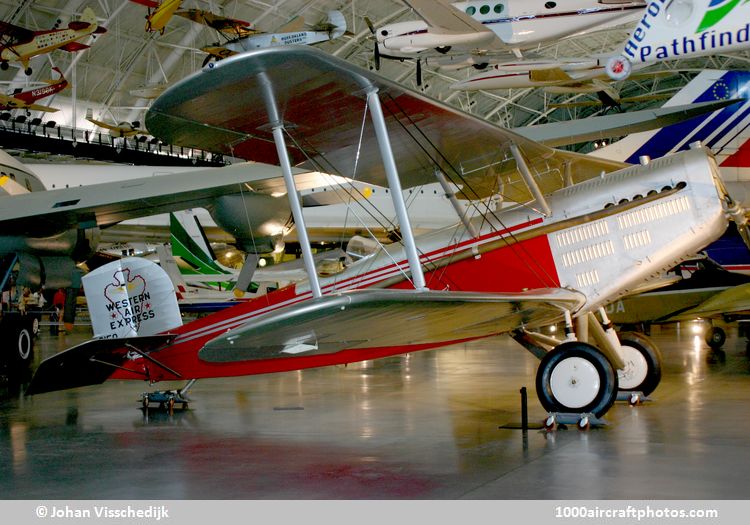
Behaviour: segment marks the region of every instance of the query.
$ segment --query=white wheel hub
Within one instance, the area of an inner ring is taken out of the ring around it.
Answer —
[[[648,372],[648,362],[642,353],[632,346],[622,344],[620,353],[625,364],[625,368],[618,371],[619,388],[623,390],[630,390],[634,389],[643,383],[647,376]]]
[[[572,409],[581,408],[593,402],[600,390],[601,385],[599,373],[591,362],[581,357],[570,357],[562,360],[555,366],[550,375],[550,386],[553,396],[560,404]]]
[[[19,357],[24,361],[28,359],[30,355],[32,346],[31,334],[30,336],[28,329],[23,329],[19,332],[18,343],[18,349]]]

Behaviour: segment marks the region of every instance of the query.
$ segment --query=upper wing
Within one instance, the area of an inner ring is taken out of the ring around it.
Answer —
[[[459,34],[471,32],[492,32],[481,23],[462,11],[454,7],[443,0],[401,0],[428,24],[431,33],[440,34]]]
[[[200,24],[206,25],[218,31],[233,34],[237,36],[246,36],[259,33],[259,31],[253,29],[250,23],[242,20],[225,17],[202,9],[189,9],[176,12],[175,14]]]
[[[572,77],[559,67],[554,67],[554,68],[534,70],[529,71],[529,78],[535,82],[558,83],[565,83],[575,81]]]
[[[35,104],[31,104],[25,107],[26,110],[33,111],[56,112],[60,110],[57,108],[52,107],[43,105]]]
[[[534,142],[510,131],[441,103],[309,46],[283,46],[253,51],[234,56],[202,70],[171,87],[154,102],[146,117],[146,125],[152,134],[171,144],[197,147],[263,162],[279,163],[263,97],[272,98],[291,140],[287,141],[290,156],[297,165],[311,167],[319,164],[326,171],[380,186],[386,185],[386,178],[372,125],[363,118],[367,112],[365,92],[379,90],[392,147],[403,187],[409,187],[434,182],[434,169],[439,168],[471,198],[500,193],[509,201],[524,202],[531,200],[530,192],[520,177],[510,150],[512,144],[517,145],[543,192],[550,192],[564,186],[567,166],[575,183],[622,167],[626,164],[553,149]]]
[[[243,163],[221,168],[217,168],[61,189],[28,193],[4,197],[0,209],[0,229],[20,235],[42,236],[60,232],[72,227],[105,227],[124,220],[171,211],[204,206],[214,198],[231,193],[252,191],[272,194],[285,191],[279,167],[253,163]],[[301,173],[298,169],[296,179],[300,190],[331,183],[330,175],[315,173]]]
[[[116,130],[120,129],[119,127],[103,121],[98,120],[88,116],[86,116],[86,120],[87,120],[92,123],[99,127],[106,129],[112,130]]]
[[[343,349],[356,350],[399,346],[428,345],[440,342],[465,340],[502,333],[524,326],[544,326],[560,320],[564,309],[576,311],[584,302],[583,294],[563,289],[544,289],[508,294],[466,292],[400,290],[378,290],[353,291],[314,299],[263,315],[240,327],[229,331],[209,341],[199,352],[199,358],[209,362],[227,362],[334,353]],[[388,330],[383,327],[402,325],[407,330]]]
[[[3,46],[9,46],[30,41],[34,36],[34,31],[18,26],[6,22],[0,21],[0,40]]]

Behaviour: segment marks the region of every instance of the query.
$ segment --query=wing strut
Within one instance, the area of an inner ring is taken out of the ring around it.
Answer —
[[[478,238],[479,233],[474,225],[470,221],[467,216],[467,210],[463,210],[454,192],[450,186],[442,170],[436,169],[434,173],[444,192],[454,209],[454,210],[469,233],[474,238]]]
[[[288,198],[296,227],[304,264],[312,292],[313,298],[320,298],[322,294],[315,265],[300,201],[301,197],[297,191],[291,169],[290,161],[286,147],[284,136],[284,124],[279,114],[273,92],[273,87],[265,72],[260,72],[259,77],[259,83],[262,87],[267,111],[287,192]]]
[[[427,289],[426,284],[419,258],[413,233],[407,211],[391,145],[381,106],[377,89],[373,89],[367,93],[367,100],[371,115],[393,202],[403,239],[409,265],[411,271],[413,284],[416,289]]]
[[[532,193],[537,204],[541,209],[542,213],[547,216],[551,215],[551,210],[536,181],[530,171],[521,151],[515,143],[511,143],[510,148],[512,154],[517,164],[518,170],[530,192]]]

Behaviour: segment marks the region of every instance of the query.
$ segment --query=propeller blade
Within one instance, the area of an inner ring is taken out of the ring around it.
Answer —
[[[421,58],[417,60],[416,69],[416,80],[417,86],[421,86],[422,84],[422,73],[421,62]]]
[[[370,31],[374,36],[376,32],[376,31],[374,26],[372,22],[369,18],[370,17],[365,16],[364,19],[365,22]]]
[[[375,42],[374,47],[374,61],[375,69],[379,71],[380,67],[380,61],[381,63],[380,56],[379,47],[377,42]]]
[[[737,224],[737,229],[745,245],[750,249],[750,227],[746,221],[743,225]]]

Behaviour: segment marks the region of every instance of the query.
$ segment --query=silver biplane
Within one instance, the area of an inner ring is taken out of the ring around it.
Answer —
[[[291,46],[249,52],[228,58],[173,85],[156,101],[145,118],[148,129],[167,143],[202,148],[281,166],[309,279],[190,323],[153,326],[141,320],[121,329],[107,317],[127,319],[133,312],[117,310],[144,298],[144,285],[138,285],[139,297],[110,303],[118,308],[91,312],[97,338],[43,361],[28,391],[34,393],[100,383],[110,378],[158,381],[268,373],[367,360],[508,333],[541,359],[536,380],[538,397],[546,410],[600,417],[613,405],[619,390],[649,392],[657,387],[661,375],[658,349],[645,338],[618,338],[609,325],[602,306],[655,278],[721,235],[736,209],[718,177],[718,169],[709,152],[698,145],[685,152],[633,166],[550,148],[443,104],[313,48]],[[347,266],[340,273],[320,278],[316,273],[291,166],[323,170],[366,183],[390,187],[402,238]],[[459,212],[455,226],[414,237],[401,190],[436,181],[441,182],[458,210],[465,210],[456,199],[468,199],[483,211],[471,219]],[[86,287],[87,297],[102,295],[113,275],[135,275],[124,258],[103,279]],[[565,319],[569,334],[563,343],[543,338],[536,329]],[[146,304],[158,319],[161,311],[177,308],[151,295]],[[485,204],[492,195],[503,200],[495,211]]]

